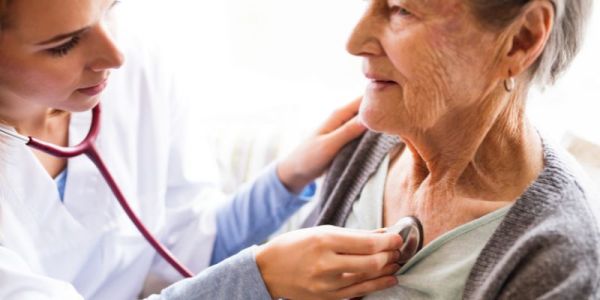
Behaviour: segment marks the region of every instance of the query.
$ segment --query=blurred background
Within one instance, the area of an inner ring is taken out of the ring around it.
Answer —
[[[333,109],[359,96],[364,89],[365,81],[362,75],[360,59],[345,53],[345,41],[366,5],[366,1],[356,0],[256,0],[252,1],[126,0],[121,8],[132,12],[124,23],[158,45],[176,68],[186,96],[190,99],[199,143],[207,143],[215,150],[223,176],[223,188],[228,192],[255,174],[262,166],[287,151],[313,130]],[[596,4],[583,49],[570,69],[557,85],[544,91],[533,91],[530,98],[529,115],[540,130],[549,138],[561,143],[585,163],[586,168],[600,181],[600,142],[600,6]]]

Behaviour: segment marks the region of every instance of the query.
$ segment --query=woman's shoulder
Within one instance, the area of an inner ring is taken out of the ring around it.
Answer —
[[[535,233],[552,235],[557,238],[563,236],[575,244],[581,242],[586,244],[590,241],[595,241],[595,249],[600,243],[600,221],[598,207],[600,200],[596,191],[588,182],[590,182],[579,168],[575,160],[565,151],[559,147],[544,140],[544,155],[545,165],[544,169],[537,179],[517,201],[509,214],[519,224],[529,224],[529,234]]]
[[[500,242],[497,246],[506,243],[503,247],[507,253],[514,249],[516,255],[522,254],[526,257],[535,254],[558,262],[565,259],[556,259],[555,255],[577,257],[581,262],[585,261],[600,268],[600,229],[599,214],[593,203],[600,201],[591,187],[587,184],[583,174],[577,170],[576,166],[566,152],[555,146],[545,142],[544,147],[545,167],[539,177],[520,197],[507,214],[503,222],[493,237]]]
[[[531,188],[531,196],[538,196],[535,202],[547,205],[547,211],[541,215],[550,221],[555,220],[557,221],[562,220],[571,224],[583,226],[591,233],[599,234],[600,220],[599,216],[600,198],[598,192],[582,169],[571,155],[560,147],[544,141],[544,151],[545,167],[542,173]],[[537,203],[529,203],[534,206]]]
[[[511,208],[482,251],[472,270],[465,294],[467,299],[488,298],[535,298],[553,295],[561,297],[586,299],[593,297],[600,287],[600,275],[597,270],[600,269],[600,232],[597,212],[591,203],[600,200],[586,184],[581,174],[572,168],[570,160],[559,148],[545,143],[545,167],[539,177],[524,193]]]

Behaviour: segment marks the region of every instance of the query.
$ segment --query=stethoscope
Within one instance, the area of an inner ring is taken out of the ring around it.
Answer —
[[[423,248],[423,227],[419,219],[413,216],[408,216],[402,218],[393,225],[387,228],[385,232],[397,233],[402,237],[403,241],[402,247],[399,249],[400,257],[397,262],[402,265],[409,261],[415,254]]]
[[[192,272],[182,265],[164,245],[160,243],[148,229],[144,225],[132,209],[118,185],[111,174],[99,153],[94,143],[98,136],[100,130],[101,114],[101,110],[100,103],[92,109],[92,116],[91,125],[87,135],[81,143],[75,146],[69,147],[63,147],[38,140],[34,138],[21,135],[14,131],[0,126],[0,133],[23,142],[28,146],[56,157],[65,158],[72,158],[84,154],[91,160],[98,169],[120,204],[127,215],[131,220],[138,230],[156,251],[172,266],[184,277],[193,277]]]
[[[100,129],[101,110],[100,103],[93,108],[91,124],[88,133],[81,143],[75,146],[69,147],[64,147],[41,141],[29,136],[24,136],[13,130],[4,127],[0,125],[0,134],[13,138],[22,142],[28,146],[46,153],[53,156],[63,158],[72,158],[84,154],[90,159],[97,168],[112,191],[121,206],[138,230],[156,251],[160,255],[184,277],[193,277],[192,272],[182,265],[164,245],[160,243],[148,229],[144,225],[139,218],[131,208],[125,197],[103,160],[94,144],[98,136]],[[404,263],[413,256],[422,248],[423,240],[423,233],[422,226],[418,219],[414,217],[404,217],[394,225],[388,228],[386,232],[393,232],[402,236],[404,242],[402,248],[399,249],[401,256],[399,263]]]
[[[389,227],[384,231],[387,233],[395,233],[400,235],[403,239],[403,243],[400,249],[398,249],[400,256],[396,262],[401,266],[407,263],[412,258],[422,249],[424,237],[423,234],[423,226],[419,219],[413,216],[407,216],[402,218],[393,225]],[[349,300],[360,300],[364,297],[356,297]]]

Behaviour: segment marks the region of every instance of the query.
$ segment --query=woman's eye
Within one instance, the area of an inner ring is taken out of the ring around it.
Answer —
[[[393,6],[389,8],[391,16],[392,15],[407,16],[413,15],[408,11],[408,10],[400,6]]]
[[[54,48],[51,48],[47,50],[51,55],[58,57],[62,57],[68,54],[79,42],[81,38],[80,36],[75,36],[70,39],[70,40],[63,44]]]

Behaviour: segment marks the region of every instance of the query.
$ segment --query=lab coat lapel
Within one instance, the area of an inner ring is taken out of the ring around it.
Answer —
[[[118,230],[120,236],[130,236],[136,239],[142,237],[125,213],[114,196],[110,188],[96,167],[86,155],[70,159],[65,194],[65,205],[73,216],[75,216],[84,227],[93,233],[99,234]],[[102,117],[102,123],[107,125],[102,127],[95,145],[111,173],[127,199],[132,210],[140,216],[140,204],[136,190],[136,184],[131,179],[135,177],[131,172],[131,163],[136,160],[131,157],[123,139],[127,139],[127,132],[120,132],[109,126],[115,121],[111,119],[110,113],[104,113]],[[88,112],[75,114],[71,120],[70,135],[70,144],[74,145],[82,141],[88,133],[92,115]],[[153,220],[143,219],[144,224],[152,231],[155,225]],[[126,129],[128,124],[121,124]],[[108,111],[107,107],[103,107]]]
[[[71,216],[60,201],[56,184],[37,159],[31,149],[20,143],[9,143],[6,153],[10,163],[6,165],[6,174],[11,174],[5,178],[6,184],[2,184],[3,188],[10,189],[3,199],[3,205],[7,205],[6,209],[10,209],[17,214],[22,226],[37,249],[43,249],[45,254],[61,253],[81,246],[82,240],[88,239],[82,234],[83,229],[76,219]],[[65,235],[75,237],[67,240],[63,238]]]
[[[67,179],[64,200],[64,205],[72,216],[79,220],[80,224],[92,233],[94,232],[99,233],[115,226],[115,213],[111,191],[106,184],[95,166],[84,154],[77,157],[69,159]],[[72,115],[69,132],[69,144],[74,145],[80,143],[87,135],[91,120],[91,115],[88,111],[83,113],[76,113]],[[96,145],[101,153],[101,144],[97,140]]]

